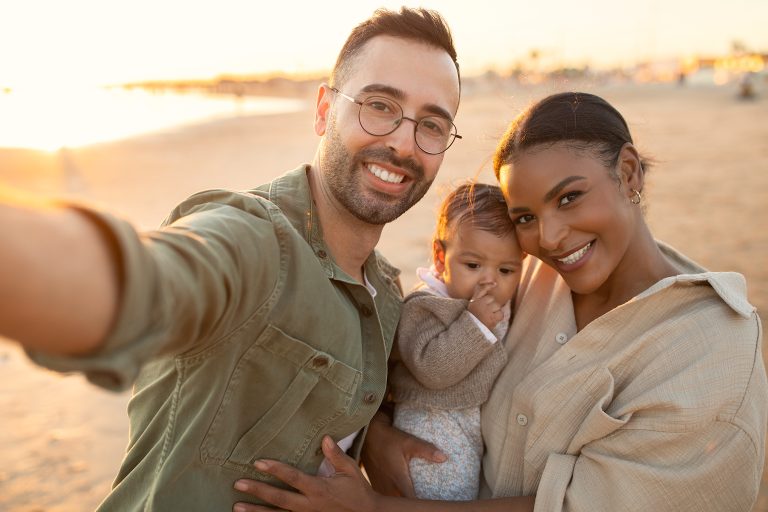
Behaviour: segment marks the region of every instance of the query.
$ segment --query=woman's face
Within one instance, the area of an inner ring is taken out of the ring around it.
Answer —
[[[515,161],[502,167],[500,173],[500,181],[522,250],[538,258],[558,271],[574,293],[589,294],[610,286],[622,269],[629,267],[628,249],[637,230],[637,208],[630,203],[624,178],[620,187],[619,183],[593,151],[571,148],[565,142],[549,146],[535,147],[518,156]]]

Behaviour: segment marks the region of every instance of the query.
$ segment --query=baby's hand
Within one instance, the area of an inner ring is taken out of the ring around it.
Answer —
[[[496,282],[490,283],[478,284],[475,288],[474,293],[468,304],[468,310],[484,324],[487,328],[492,329],[503,319],[502,304],[498,303],[489,292],[496,286]]]

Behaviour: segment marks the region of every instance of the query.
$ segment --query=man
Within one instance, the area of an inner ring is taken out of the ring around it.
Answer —
[[[438,13],[405,7],[399,12],[380,10],[353,30],[339,55],[329,83],[319,86],[314,126],[321,139],[314,161],[249,192],[208,191],[193,196],[174,209],[161,230],[141,234],[108,214],[71,205],[48,209],[0,206],[5,241],[0,256],[0,335],[18,340],[38,363],[60,371],[82,370],[92,382],[114,389],[136,382],[129,412],[131,423],[129,447],[112,491],[99,510],[226,510],[249,497],[232,489],[237,478],[269,479],[252,467],[255,459],[277,458],[312,473],[324,462],[319,442],[326,433],[357,455],[365,428],[384,396],[387,361],[401,305],[396,271],[374,251],[384,225],[401,215],[424,195],[437,173],[445,151],[457,136],[453,121],[459,102],[459,72],[450,32]]]

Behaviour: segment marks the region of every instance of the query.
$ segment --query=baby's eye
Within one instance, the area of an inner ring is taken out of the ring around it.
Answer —
[[[471,269],[476,269],[480,268],[480,265],[478,263],[470,262],[465,265]]]
[[[514,270],[509,268],[500,268],[499,271],[503,274],[510,274],[514,272]]]
[[[521,216],[514,219],[513,218],[513,223],[516,224],[521,225],[529,223],[533,221],[535,216],[528,214],[525,215],[521,215]]]

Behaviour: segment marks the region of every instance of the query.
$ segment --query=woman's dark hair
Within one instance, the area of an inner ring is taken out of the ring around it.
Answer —
[[[450,229],[466,222],[470,222],[473,228],[487,231],[499,237],[514,233],[515,227],[509,216],[507,207],[500,187],[496,185],[469,182],[460,185],[449,193],[442,202],[438,215],[437,227],[433,240],[444,244]]]
[[[572,143],[573,148],[593,150],[606,166],[612,169],[618,160],[619,154],[624,144],[633,142],[627,123],[619,112],[605,100],[593,94],[574,92],[566,92],[549,96],[531,106],[513,120],[497,147],[493,160],[494,172],[498,180],[501,167],[514,161],[517,155],[537,146],[554,144],[562,142]],[[650,165],[650,161],[641,158],[641,164],[645,172]]]
[[[356,26],[349,35],[338,56],[330,77],[330,82],[333,87],[342,87],[350,72],[354,58],[368,41],[378,36],[390,36],[420,42],[447,52],[455,64],[460,85],[459,65],[457,59],[457,55],[450,30],[447,24],[440,14],[435,11],[422,8],[414,8],[402,7],[399,12],[381,8],[376,10],[370,18]]]

